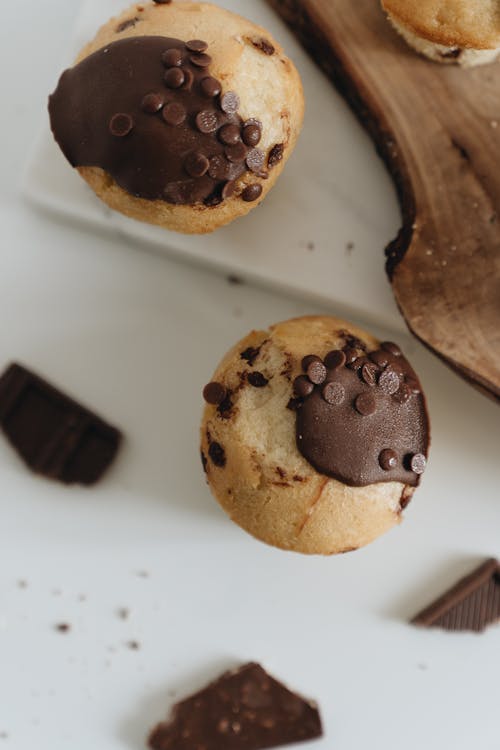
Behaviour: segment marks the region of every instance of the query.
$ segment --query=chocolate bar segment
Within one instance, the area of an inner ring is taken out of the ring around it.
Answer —
[[[203,690],[176,705],[170,722],[161,724],[150,734],[149,745],[152,750],[193,750],[198,747],[207,750],[262,750],[322,737],[321,719],[316,705],[295,694],[267,674],[259,664],[250,663],[237,670],[226,673]]]
[[[116,456],[122,437],[120,431],[108,424],[99,417],[55,388],[37,375],[18,364],[12,364],[0,379],[0,426],[13,447],[31,470],[46,477],[68,484],[93,485],[101,478]]]
[[[494,559],[489,559],[469,575],[462,579],[449,591],[413,619],[412,624],[432,628],[439,628],[450,631],[465,631],[482,632],[490,625],[500,622],[500,563]]]

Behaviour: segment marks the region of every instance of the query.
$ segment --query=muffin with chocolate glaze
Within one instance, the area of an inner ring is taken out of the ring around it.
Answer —
[[[101,199],[111,207],[133,218],[185,233],[207,233],[243,215],[261,202],[275,183],[293,149],[302,126],[304,103],[300,77],[281,47],[265,29],[212,4],[178,0],[171,3],[139,3],[107,23],[81,53],[74,67],[64,73],[48,103],[53,133],[64,154]]]
[[[448,64],[457,64],[466,68],[492,62],[500,55],[500,7],[497,0],[382,0],[382,5],[394,27],[416,51],[437,62]]]
[[[430,435],[426,403],[418,377],[395,343],[379,341],[355,326],[333,317],[305,317],[274,325],[267,331],[253,331],[225,356],[204,392],[206,404],[201,430],[201,455],[210,488],[231,519],[260,540],[280,548],[308,554],[337,554],[362,547],[400,522],[402,510],[409,504],[427,464]]]

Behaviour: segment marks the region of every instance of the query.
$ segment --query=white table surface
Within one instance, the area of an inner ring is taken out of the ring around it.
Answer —
[[[250,328],[314,310],[308,305],[245,285],[232,286],[222,277],[144,252],[130,244],[59,222],[24,205],[17,189],[22,166],[44,114],[46,96],[55,83],[78,3],[46,0],[40,3],[2,3],[0,32],[1,138],[0,366],[17,358],[41,372],[124,428],[128,441],[114,469],[100,486],[92,491],[70,490],[30,476],[0,438],[0,750],[130,750],[143,747],[145,734],[176,699],[228,667],[255,658],[292,686],[319,700],[327,733],[324,740],[310,745],[320,750],[442,750],[497,750],[500,746],[499,690],[500,628],[479,637],[417,630],[405,624],[410,616],[487,555],[500,556],[500,437],[498,408],[453,375],[414,341],[402,342],[425,383],[433,419],[433,456],[423,485],[402,526],[363,551],[336,559],[303,558],[264,547],[231,524],[210,497],[199,468],[197,434],[202,390],[220,354]],[[72,624],[66,636],[53,629],[60,621]],[[115,614],[119,606],[131,609],[126,622]],[[126,647],[131,639],[141,643],[138,651]]]

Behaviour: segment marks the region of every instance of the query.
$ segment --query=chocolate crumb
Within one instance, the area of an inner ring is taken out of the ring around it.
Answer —
[[[137,651],[140,650],[140,644],[138,641],[132,640],[127,643],[127,647],[131,650]]]
[[[253,46],[261,51],[266,55],[270,56],[274,55],[275,51],[275,47],[266,39],[262,37],[258,39],[252,39],[251,42]]]
[[[227,282],[232,285],[242,285],[246,282],[240,277],[236,275],[231,274],[226,277]]]
[[[346,251],[347,255],[353,254],[352,253],[355,247],[355,244],[351,241],[346,244]]]
[[[124,620],[128,620],[130,615],[130,611],[127,607],[122,607],[117,610],[117,615],[119,619]]]
[[[130,28],[132,28],[142,19],[136,18],[131,18],[119,24],[116,28],[116,33],[120,33]]]
[[[71,626],[69,624],[65,623],[60,623],[55,625],[56,632],[63,633],[63,634],[67,633],[71,630]]]
[[[29,588],[28,587],[28,583],[26,580],[22,579],[17,582],[17,584],[18,588],[23,589]]]

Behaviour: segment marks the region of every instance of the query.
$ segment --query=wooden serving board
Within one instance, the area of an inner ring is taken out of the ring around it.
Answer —
[[[500,401],[500,63],[468,70],[428,62],[409,49],[390,26],[377,0],[269,0],[352,106],[371,135],[396,184],[403,212],[403,228],[386,250],[388,273],[398,305],[411,331],[453,369],[492,398]]]

